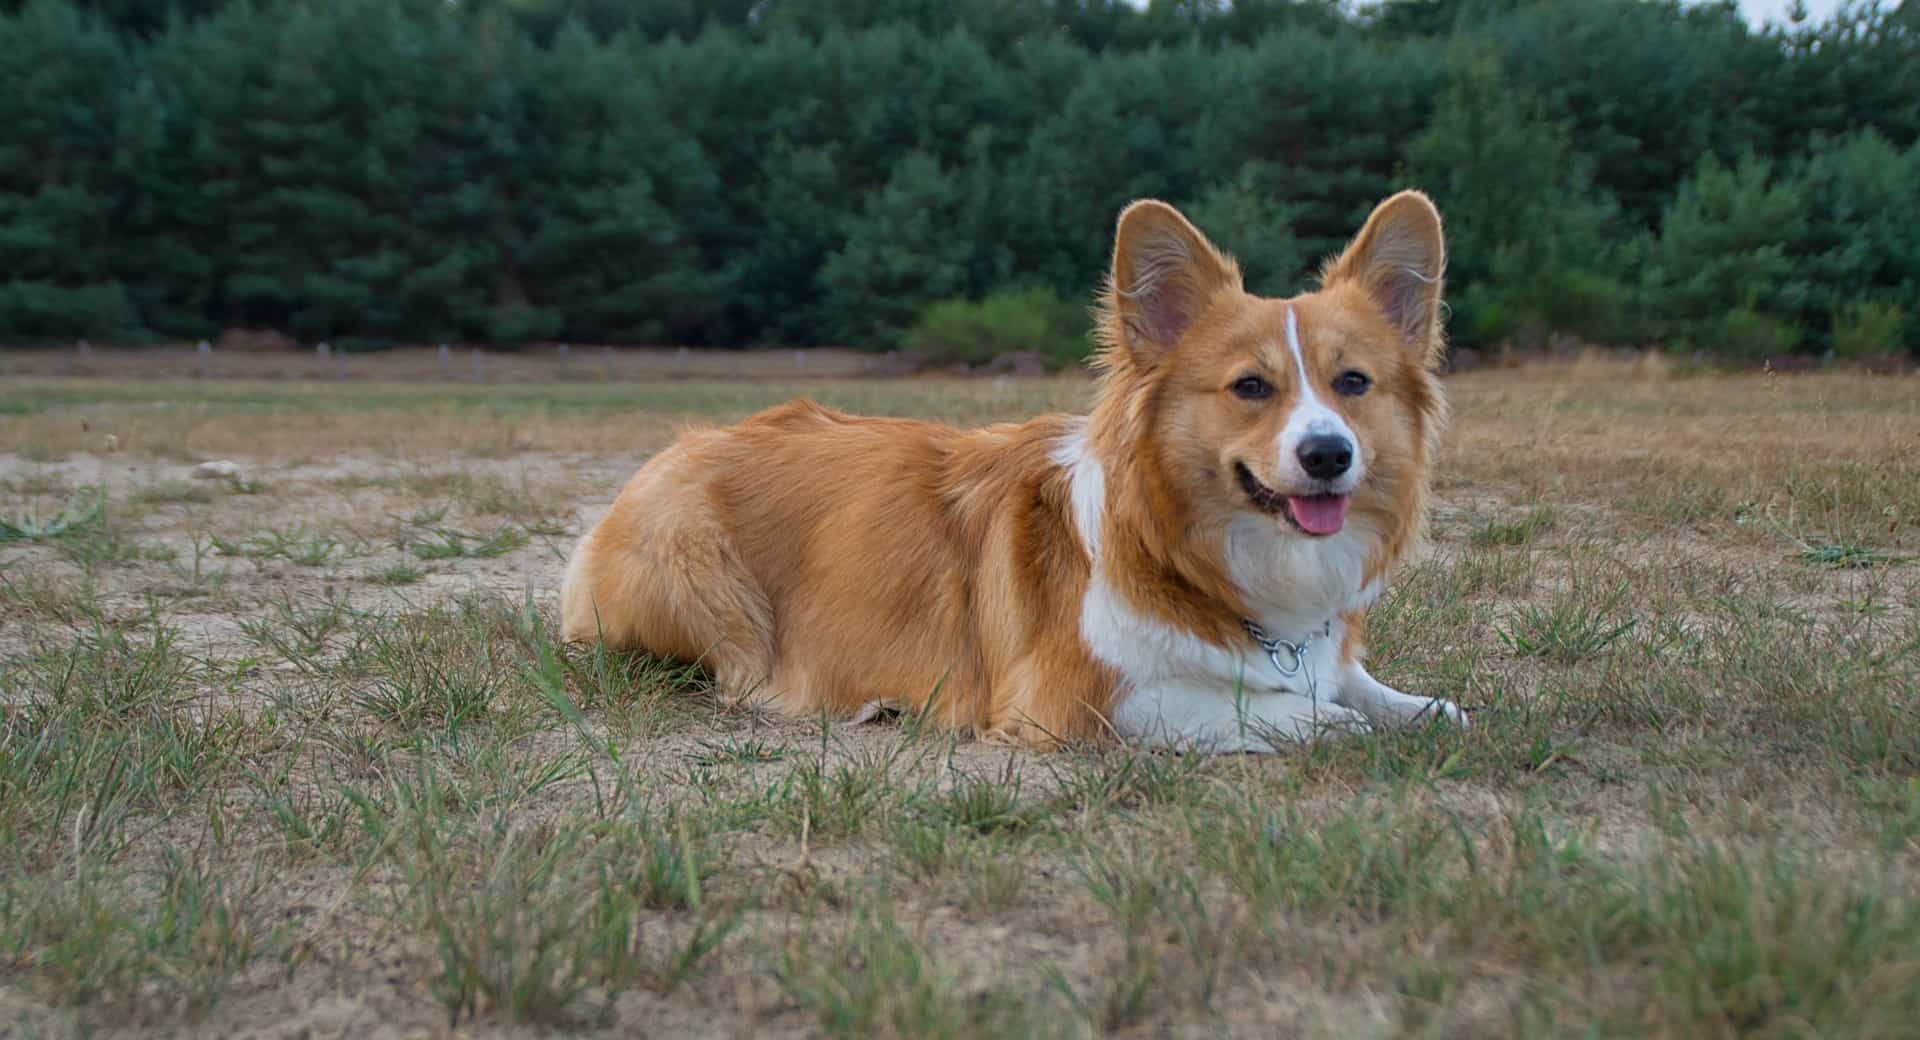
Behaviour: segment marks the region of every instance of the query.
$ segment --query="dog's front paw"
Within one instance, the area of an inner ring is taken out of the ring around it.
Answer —
[[[1356,664],[1341,685],[1341,702],[1359,710],[1376,721],[1405,725],[1422,725],[1434,719],[1442,719],[1464,730],[1469,728],[1467,716],[1458,705],[1446,699],[1409,695],[1379,682]]]

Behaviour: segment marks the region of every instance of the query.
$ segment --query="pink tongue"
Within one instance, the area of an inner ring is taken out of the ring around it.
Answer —
[[[1293,520],[1307,532],[1316,535],[1328,535],[1336,533],[1342,528],[1349,504],[1349,497],[1345,495],[1318,495],[1314,496],[1288,496],[1287,507]]]

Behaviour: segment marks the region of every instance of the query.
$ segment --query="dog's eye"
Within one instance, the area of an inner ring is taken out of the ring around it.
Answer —
[[[1272,386],[1259,376],[1249,375],[1238,379],[1231,385],[1230,390],[1238,397],[1245,400],[1264,400],[1272,394]]]
[[[1337,376],[1333,383],[1333,388],[1335,392],[1343,396],[1359,396],[1367,392],[1373,381],[1365,374],[1355,370],[1348,370]]]

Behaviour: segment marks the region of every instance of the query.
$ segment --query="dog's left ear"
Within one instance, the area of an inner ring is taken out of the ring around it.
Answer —
[[[1135,361],[1149,365],[1174,346],[1211,303],[1216,292],[1242,287],[1239,268],[1171,205],[1155,200],[1140,200],[1126,207],[1117,223],[1110,283],[1104,300],[1101,333],[1108,346],[1123,350]]]
[[[1440,214],[1422,191],[1402,191],[1379,204],[1348,248],[1325,269],[1321,283],[1328,288],[1345,282],[1357,285],[1375,302],[1406,342],[1425,361],[1432,364],[1441,347],[1440,309],[1446,261]]]

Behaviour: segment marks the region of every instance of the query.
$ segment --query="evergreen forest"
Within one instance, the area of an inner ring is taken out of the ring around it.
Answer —
[[[1920,343],[1920,3],[1855,2],[1832,20],[1752,28],[1730,4],[1616,0],[1170,0],[174,0],[0,0],[0,342],[179,342],[249,327],[358,350],[411,342],[906,346],[977,327],[980,343],[1064,336],[1059,355],[1084,349],[1084,309],[1105,270],[1113,217],[1129,199],[1171,200],[1241,261],[1253,290],[1300,290],[1382,196],[1405,186],[1428,190],[1449,222],[1451,336],[1456,345],[1539,344],[1556,335],[1757,359],[1792,354],[1874,357]]]

